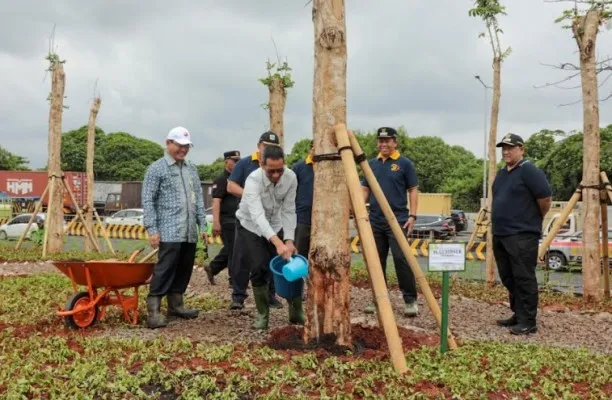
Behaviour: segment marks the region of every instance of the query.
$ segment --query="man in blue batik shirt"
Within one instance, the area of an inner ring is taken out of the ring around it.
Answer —
[[[168,316],[175,316],[188,319],[197,317],[200,311],[185,309],[183,297],[192,274],[198,236],[206,243],[206,223],[201,183],[195,165],[185,160],[192,144],[188,130],[182,127],[175,127],[166,136],[166,155],[149,166],[144,177],[142,193],[142,202],[144,210],[144,225],[147,230],[151,247],[159,248],[158,259],[153,271],[147,303],[147,324],[149,328],[165,327],[169,321],[160,311],[162,297],[167,296]]]

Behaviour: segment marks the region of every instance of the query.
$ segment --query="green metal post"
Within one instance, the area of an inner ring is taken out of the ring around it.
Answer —
[[[446,271],[442,273],[443,277],[442,288],[442,307],[441,334],[440,336],[441,340],[441,353],[445,354],[448,350],[448,325],[449,303],[449,272]]]

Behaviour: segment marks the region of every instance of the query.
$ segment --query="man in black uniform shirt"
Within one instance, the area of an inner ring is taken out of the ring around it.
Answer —
[[[214,277],[227,267],[230,272],[234,245],[235,223],[236,219],[235,214],[237,210],[240,199],[227,192],[227,186],[228,178],[231,174],[236,164],[240,159],[240,151],[229,151],[224,153],[224,158],[225,170],[214,182],[212,187],[213,207],[213,235],[220,235],[224,246],[214,259],[205,268],[209,282],[213,285],[215,285]],[[230,275],[230,285],[231,283],[231,272]]]
[[[551,190],[544,173],[533,164],[523,159],[524,143],[520,136],[509,133],[496,146],[502,148],[502,155],[506,165],[499,170],[493,183],[492,225],[493,233],[493,250],[501,281],[508,290],[511,309],[515,313],[508,319],[497,320],[498,325],[509,327],[512,334],[521,335],[537,332],[536,320],[538,301],[538,285],[536,275],[537,257],[543,219],[551,207]]]

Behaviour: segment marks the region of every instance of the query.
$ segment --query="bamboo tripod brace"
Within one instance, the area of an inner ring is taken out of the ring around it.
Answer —
[[[356,160],[358,161],[373,194],[377,200],[409,264],[411,269],[425,296],[427,303],[440,328],[441,326],[441,313],[440,308],[400,226],[378,182],[375,177],[357,140],[351,131],[347,131],[344,124],[338,124],[334,128],[339,150],[347,176],[349,189],[359,235],[362,241],[363,251],[376,301],[379,318],[385,332],[392,358],[394,350],[398,347],[403,359],[403,353],[398,335],[385,281],[382,272],[380,261],[377,254],[372,229],[368,221],[365,204],[356,169]],[[457,343],[449,330],[448,335],[449,348],[457,349]],[[396,339],[399,343],[393,346],[391,345]]]
[[[69,194],[70,199],[76,210],[77,216],[74,218],[80,218],[83,223],[87,236],[94,245],[97,252],[102,253],[98,243],[95,239],[92,232],[85,222],[84,216],[69,185],[67,183],[64,175],[62,172],[60,176],[58,176],[53,174],[49,176],[49,181],[29,221],[27,226],[19,240],[15,248],[16,249],[20,248],[29,230],[37,215],[41,210],[45,196],[49,193],[49,198],[53,197],[56,184],[55,183],[56,179],[61,179],[63,186]],[[45,229],[43,243],[43,257],[45,257],[47,252],[48,229]],[[55,210],[48,210],[48,214],[50,212],[55,212]]]
[[[603,273],[603,288],[605,297],[610,299],[610,283],[608,239],[608,212],[607,205],[609,201],[612,205],[612,186],[609,181],[606,173],[602,171],[600,175],[601,190],[600,194],[601,210],[601,226],[602,232],[601,249],[601,254]],[[555,222],[539,247],[538,260],[545,260],[549,247],[562,226],[568,218],[571,212],[577,204],[582,198],[583,183],[581,182]]]

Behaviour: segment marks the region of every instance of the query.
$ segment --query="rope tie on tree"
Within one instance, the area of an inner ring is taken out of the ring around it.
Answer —
[[[580,184],[577,190],[578,191],[584,189],[595,189],[600,190],[607,189],[605,188],[611,185],[609,184],[599,183],[601,184],[589,185],[584,185]]]
[[[322,154],[312,155],[312,161],[314,162],[327,161],[337,161],[342,159],[338,153],[326,153]]]

